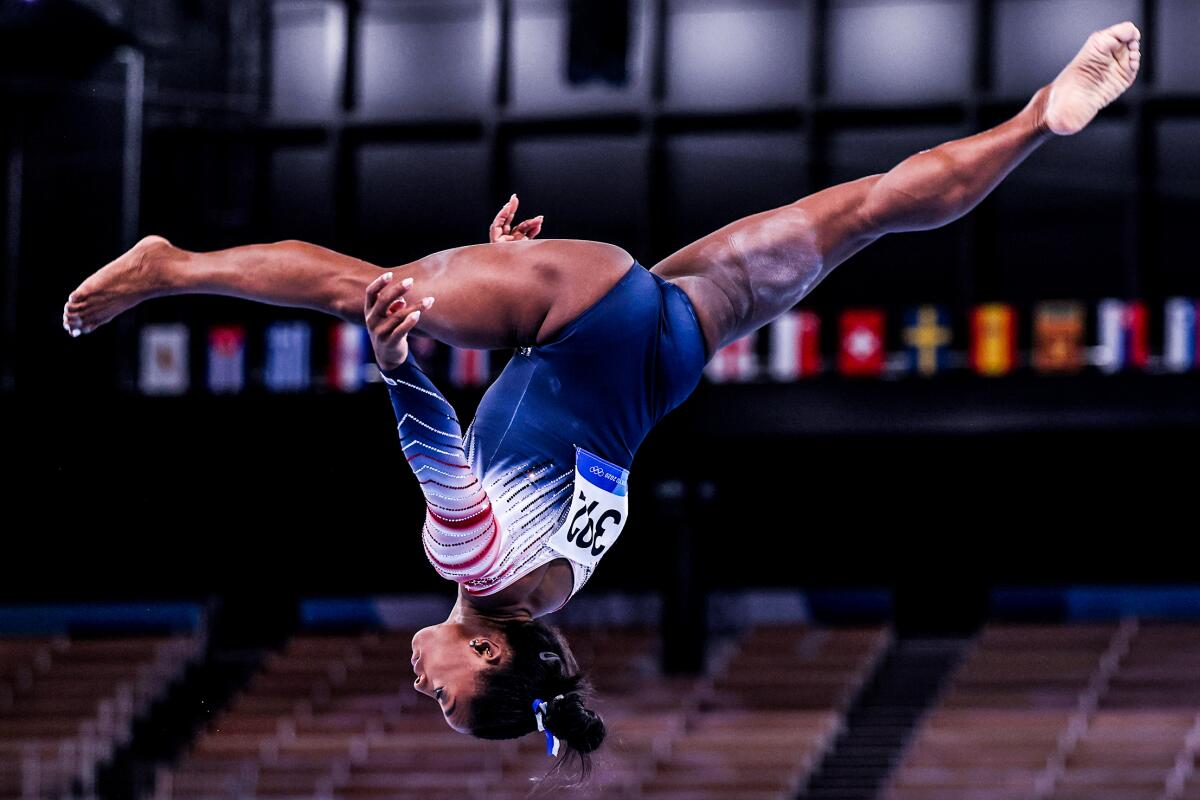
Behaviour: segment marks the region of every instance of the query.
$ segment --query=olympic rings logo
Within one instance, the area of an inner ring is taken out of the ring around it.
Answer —
[[[589,472],[594,475],[604,476],[605,470],[598,466],[594,465],[589,468]]]

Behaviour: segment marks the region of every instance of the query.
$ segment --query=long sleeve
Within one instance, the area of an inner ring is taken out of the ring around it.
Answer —
[[[397,420],[397,428],[404,455],[420,484],[427,504],[427,512],[422,534],[426,554],[434,568],[444,577],[460,583],[484,575],[496,560],[501,540],[491,504],[480,478],[474,471],[464,447],[463,435],[454,409],[415,362],[411,352],[406,361],[397,368],[381,372],[388,389]]]

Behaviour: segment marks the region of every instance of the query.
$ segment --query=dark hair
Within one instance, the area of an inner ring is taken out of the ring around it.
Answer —
[[[591,775],[591,753],[600,746],[606,735],[606,727],[600,716],[585,705],[592,698],[592,687],[586,676],[579,669],[569,646],[558,628],[536,620],[498,623],[499,630],[505,635],[510,656],[500,665],[483,672],[478,679],[478,690],[470,706],[469,725],[474,736],[486,739],[512,739],[537,731],[533,700],[540,698],[547,702],[547,711],[543,717],[544,726],[566,746],[542,780],[560,771],[566,760],[577,757],[580,763],[579,780],[567,785],[579,786]]]

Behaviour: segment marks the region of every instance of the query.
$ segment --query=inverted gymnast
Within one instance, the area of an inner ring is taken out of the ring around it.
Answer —
[[[458,597],[446,622],[421,629],[412,640],[415,689],[438,701],[450,728],[487,739],[514,738],[545,726],[548,749],[578,755],[582,778],[590,771],[590,755],[605,739],[605,724],[587,705],[592,689],[560,631],[538,619],[561,608],[578,592],[627,520],[626,478],[636,450],[654,424],[691,394],[713,352],[791,309],[840,263],[885,234],[936,228],[964,216],[1037,147],[1052,136],[1076,134],[1133,83],[1140,63],[1140,31],[1129,21],[1095,32],[1053,82],[1039,89],[1020,113],[994,128],[914,154],[888,171],[825,189],[787,205],[739,219],[645,269],[619,246],[583,240],[537,240],[541,217],[512,226],[518,198],[512,196],[492,225],[489,243],[445,250],[385,271],[371,264],[306,243],[290,241],[203,253],[187,252],[151,236],[82,282],[64,307],[64,326],[73,335],[90,332],[141,301],[165,295],[207,293],[317,310],[366,326],[396,414],[402,449],[428,500],[422,539],[428,559],[441,575],[458,583]],[[462,348],[517,348],[508,364],[485,394],[464,436],[454,412],[409,354],[407,335],[414,331]]]

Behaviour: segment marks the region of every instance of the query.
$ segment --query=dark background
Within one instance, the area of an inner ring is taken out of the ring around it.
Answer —
[[[1081,135],[1044,145],[968,217],[936,231],[887,237],[841,267],[801,304],[821,314],[824,352],[833,357],[836,312],[851,305],[881,304],[893,320],[912,302],[947,303],[962,343],[971,304],[995,300],[1017,305],[1022,353],[1028,356],[1031,306],[1041,299],[1085,301],[1093,343],[1095,301],[1106,296],[1147,301],[1153,353],[1161,352],[1163,298],[1200,295],[1200,275],[1190,241],[1200,203],[1200,8],[1188,0],[635,0],[627,6],[544,0],[341,0],[90,2],[0,0],[0,152],[4,157],[0,355],[5,571],[0,597],[9,600],[195,596],[234,590],[276,596],[445,590],[420,549],[421,498],[401,458],[384,387],[274,395],[253,384],[239,397],[207,396],[199,380],[185,397],[145,397],[136,392],[138,328],[152,321],[184,321],[193,327],[193,363],[202,364],[200,329],[224,321],[248,325],[251,365],[266,322],[320,316],[207,296],[146,303],[93,334],[72,340],[61,330],[61,304],[82,279],[149,232],[196,251],[296,237],[387,265],[486,238],[487,223],[512,191],[521,195],[520,218],[545,214],[544,237],[601,239],[623,246],[647,266],[728,221],[891,166],[917,151],[1003,121],[1057,74],[1092,30],[1129,18],[1143,30],[1143,65],[1137,84]],[[631,471],[633,522],[591,588],[678,589],[672,565],[692,563],[703,587],[881,585],[899,590],[897,609],[933,625],[981,616],[996,584],[1192,583],[1200,374],[1038,375],[1025,366],[1000,379],[959,371],[926,379],[849,380],[830,373],[792,384],[704,385],[647,438]],[[658,486],[671,479],[714,488],[711,503],[657,501]],[[465,421],[481,393],[446,389]]]

